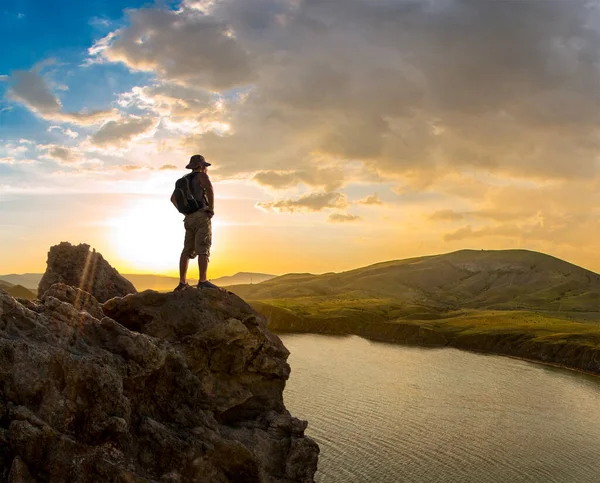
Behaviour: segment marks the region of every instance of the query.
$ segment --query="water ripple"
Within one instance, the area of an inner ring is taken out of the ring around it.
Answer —
[[[372,342],[355,337],[344,338],[309,335],[287,335],[282,338],[291,353],[292,374],[284,395],[286,405],[294,415],[309,420],[308,434],[321,445],[321,453],[316,481],[320,483],[426,483],[430,482],[507,483],[598,483],[600,479],[600,419],[595,417],[600,400],[600,379],[512,359],[468,353],[450,349],[438,350],[412,348]]]

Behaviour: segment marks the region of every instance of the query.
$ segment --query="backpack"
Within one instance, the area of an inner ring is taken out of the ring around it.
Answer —
[[[205,198],[205,190],[198,182],[194,182],[194,177],[196,173],[191,173],[176,181],[175,185],[175,189],[172,197],[175,205],[179,212],[187,215],[198,211],[206,207]]]

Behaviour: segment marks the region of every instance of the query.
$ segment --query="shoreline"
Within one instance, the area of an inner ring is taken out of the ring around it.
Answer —
[[[600,379],[600,372],[597,373],[595,372],[577,368],[558,363],[552,362],[542,361],[521,356],[511,355],[473,349],[463,349],[450,346],[448,348],[454,348],[460,350],[464,350],[470,352],[482,354],[494,355],[513,359],[545,366],[553,367],[573,372],[587,375],[595,377]]]
[[[343,332],[299,330],[276,328],[269,328],[278,335],[293,334],[307,334],[329,336],[357,336],[375,342],[379,342],[391,344],[427,348],[449,348],[482,354],[492,355],[514,359],[570,371],[595,377],[600,377],[600,370],[596,371],[584,369],[576,366],[554,361],[544,360],[538,358],[523,356],[525,355],[511,354],[487,349],[456,346],[449,340],[444,344],[419,343],[418,341],[398,340],[382,337],[373,336],[352,332]],[[411,325],[411,327],[422,330],[432,330],[424,327]]]

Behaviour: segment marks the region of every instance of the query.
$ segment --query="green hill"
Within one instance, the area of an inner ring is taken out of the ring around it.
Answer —
[[[464,250],[454,253],[386,262],[337,274],[288,274],[253,286],[243,285],[228,288],[250,302],[254,308],[267,317],[271,330],[333,334],[353,334],[376,340],[423,345],[444,346],[509,355],[575,368],[600,375],[600,275],[550,256],[525,250],[487,251]]]
[[[419,309],[426,313],[439,313],[468,308],[475,309],[521,309],[592,312],[600,310],[600,275],[547,255],[523,250],[485,251],[465,250],[448,254],[385,262],[341,273],[320,275],[302,274],[289,274],[252,286],[234,286],[229,289],[247,300],[293,300],[302,305],[305,298],[307,302],[330,307],[334,301],[338,304],[359,302],[371,305],[379,299],[393,305],[411,315]]]

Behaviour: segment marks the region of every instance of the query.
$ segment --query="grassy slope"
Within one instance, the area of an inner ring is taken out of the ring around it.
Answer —
[[[15,285],[4,289],[8,292],[8,293],[14,297],[18,298],[22,298],[30,300],[36,300],[36,294],[24,287],[20,285]]]
[[[229,287],[231,291],[247,299],[262,313],[270,317],[273,329],[333,333],[351,333],[389,340],[406,338],[406,328],[421,329],[443,335],[446,346],[479,337],[494,338],[502,337],[517,340],[561,346],[567,343],[582,348],[600,349],[600,276],[594,273],[563,261],[540,253],[518,250],[504,251],[464,251],[437,256],[387,262],[343,273],[322,275],[296,274],[281,277],[253,286]],[[426,334],[417,337],[409,330],[414,341],[426,341]]]

